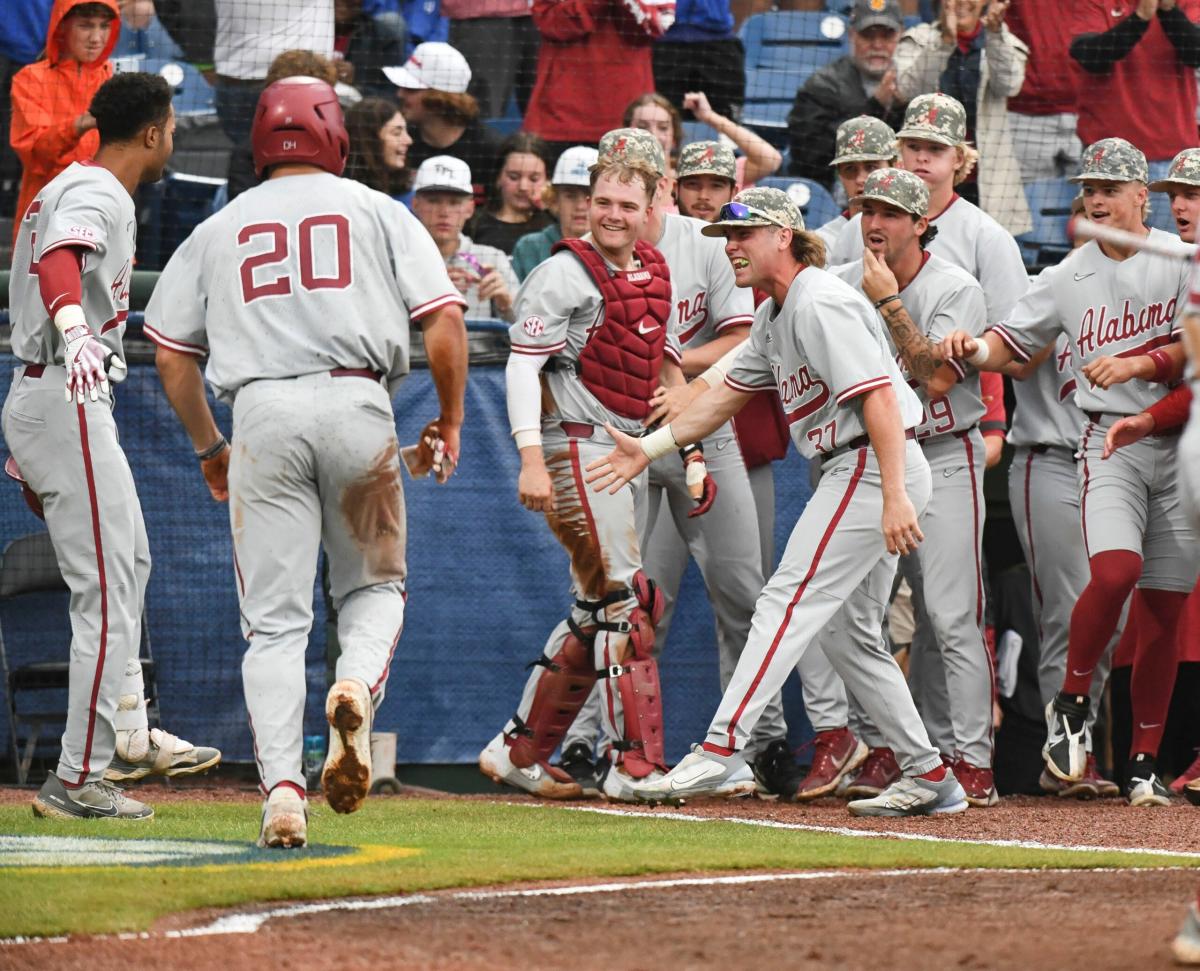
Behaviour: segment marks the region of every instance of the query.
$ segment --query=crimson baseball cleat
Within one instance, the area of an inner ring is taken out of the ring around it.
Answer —
[[[1000,801],[995,785],[992,769],[972,765],[961,758],[954,763],[953,770],[964,790],[968,804],[978,808],[987,808],[995,805]]]
[[[860,741],[846,727],[818,733],[814,740],[814,757],[810,772],[798,789],[796,796],[797,801],[808,801],[833,792],[844,775],[857,768],[867,759],[869,748]]]
[[[1177,794],[1184,794],[1185,787],[1200,782],[1200,751],[1198,751],[1195,761],[1169,785],[1171,791]]]
[[[869,798],[880,795],[887,787],[900,779],[902,774],[893,751],[886,747],[870,748],[867,758],[854,779],[845,790],[845,794],[848,798],[859,799]]]

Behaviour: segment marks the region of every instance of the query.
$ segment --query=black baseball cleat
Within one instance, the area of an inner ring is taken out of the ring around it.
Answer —
[[[110,783],[100,781],[88,783],[77,789],[69,790],[54,773],[50,773],[31,805],[35,816],[43,818],[68,819],[99,819],[148,820],[153,817],[153,810],[148,806],[125,795],[122,790]]]
[[[805,777],[805,773],[796,763],[793,752],[784,738],[771,740],[760,752],[751,765],[757,785],[757,792],[760,798],[778,798],[783,801],[793,801],[800,785]]]
[[[1042,751],[1046,766],[1052,775],[1066,782],[1076,782],[1084,776],[1087,764],[1087,728],[1086,723],[1091,700],[1085,695],[1066,695],[1060,692],[1046,708],[1047,738]]]
[[[581,787],[583,796],[589,798],[598,798],[600,794],[597,767],[586,744],[581,742],[575,742],[563,752],[560,767],[572,777]]]
[[[1147,756],[1136,756],[1127,763],[1124,793],[1130,806],[1166,806],[1170,804],[1170,794],[1155,772],[1155,764],[1153,759]]]

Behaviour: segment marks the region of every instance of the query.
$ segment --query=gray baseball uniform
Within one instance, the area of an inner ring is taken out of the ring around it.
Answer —
[[[64,401],[66,375],[62,339],[43,304],[34,264],[59,247],[82,250],[82,307],[92,334],[121,360],[136,230],[135,210],[128,192],[108,169],[90,162],[72,164],[40,191],[20,223],[10,279],[13,354],[20,360],[3,411],[3,435],[30,488],[40,497],[60,570],[71,591],[70,610],[72,633],[66,725],[56,775],[70,789],[101,779],[113,756],[117,729],[144,727],[145,709],[140,709],[141,724],[120,724],[118,712],[128,661],[138,655],[142,606],[150,569],[149,547],[133,477],[118,440],[111,393],[101,393],[99,401]]]
[[[874,625],[880,625],[897,558],[886,553],[881,527],[882,495],[875,451],[866,444],[860,395],[889,386],[896,393],[902,426],[914,429],[921,419],[920,403],[905,383],[888,350],[877,315],[861,295],[825,271],[810,267],[797,274],[781,307],[768,299],[758,309],[751,333],[725,379],[734,390],[749,392],[773,386],[780,396],[794,443],[803,456],[824,458],[824,473],[792,534],[780,564],[758,599],[749,639],[707,734],[706,747],[723,754],[744,748],[763,709],[842,602],[869,576],[871,590],[879,599]],[[888,652],[843,643],[829,657],[835,669],[891,743],[905,772],[920,773],[938,766],[940,758],[923,729],[904,678]],[[906,446],[905,488],[919,513],[928,505],[930,490],[929,468],[914,440]]]
[[[205,374],[218,397],[233,402],[233,445],[229,473],[230,514],[243,633],[248,645],[243,661],[243,680],[260,775],[265,791],[284,781],[304,786],[301,762],[305,689],[304,656],[312,620],[312,598],[319,545],[326,551],[341,646],[336,678],[358,678],[370,687],[375,706],[379,705],[404,618],[406,519],[390,390],[408,373],[409,323],[463,299],[451,283],[440,255],[424,228],[401,204],[359,183],[322,173],[273,179],[247,192],[196,228],[164,268],[146,311],[146,334],[163,347],[208,358]]]
[[[579,258],[569,251],[558,251],[531,272],[516,295],[516,321],[510,329],[512,354],[530,358],[541,369],[552,356],[557,360],[553,369],[541,373],[554,404],[544,403],[541,420],[542,450],[554,485],[555,512],[547,515],[548,524],[571,556],[572,593],[577,601],[599,601],[613,588],[631,588],[643,563],[639,543],[644,513],[645,476],[613,495],[586,487],[584,468],[609,452],[615,444],[604,428],[605,422],[633,435],[642,432],[640,421],[610,411],[586,388],[573,365],[606,313],[603,295]],[[588,628],[599,620],[614,624],[627,620],[636,603],[632,596],[602,608],[597,616],[577,605],[552,631],[542,651],[547,658],[556,657],[573,623]],[[625,738],[622,697],[612,678],[603,678],[593,694],[597,697],[603,735],[612,741]],[[628,634],[602,630],[594,640],[594,658],[597,668],[607,668],[623,659]],[[538,684],[546,669],[534,665],[515,715],[523,723],[529,716]],[[667,328],[666,355],[678,364],[680,357],[675,299]],[[572,736],[591,746],[596,736],[594,724],[585,721],[583,730],[574,730]],[[515,718],[504,727],[507,734],[516,735],[520,726]],[[674,455],[664,461],[679,461]]]
[[[1193,400],[1188,422],[1180,441],[1179,456],[1179,469],[1180,489],[1185,509],[1196,531],[1200,534],[1200,374],[1189,367]],[[1196,257],[1193,262],[1187,307],[1187,313],[1193,315],[1200,314],[1200,257]],[[1190,348],[1193,358],[1197,349]]]
[[[1087,583],[1090,573],[1079,524],[1079,494],[1076,452],[1086,418],[1073,402],[1076,381],[1071,368],[1072,344],[1065,334],[1059,334],[1053,354],[1026,380],[1012,383],[1016,405],[1007,441],[1015,447],[1008,478],[1010,506],[1031,578],[1035,619],[1038,624],[1040,649],[1038,674],[1043,704],[1048,704],[1061,687],[1065,673],[1070,618],[1074,605]],[[1111,660],[1111,649],[1103,656],[1092,684],[1092,704],[1087,718],[1094,725]]]
[[[1063,333],[1072,344],[1071,370],[1076,382],[1073,398],[1088,419],[1083,427],[1079,476],[1084,545],[1089,558],[1102,550],[1133,550],[1144,558],[1140,586],[1188,593],[1194,586],[1200,559],[1196,541],[1182,507],[1176,481],[1177,438],[1150,436],[1101,461],[1106,429],[1121,416],[1139,413],[1161,396],[1161,388],[1137,379],[1105,389],[1091,385],[1080,368],[1104,355],[1139,355],[1179,339],[1178,310],[1187,302],[1188,266],[1184,259],[1170,260],[1140,252],[1120,262],[1110,260],[1093,240],[1069,254],[1059,265],[1043,271],[1009,316],[993,328],[1018,359],[1025,360]],[[1161,246],[1184,246],[1177,237],[1151,228],[1151,238]]]

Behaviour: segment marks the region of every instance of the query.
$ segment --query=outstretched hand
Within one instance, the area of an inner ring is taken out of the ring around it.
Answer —
[[[1136,415],[1121,418],[1111,426],[1106,434],[1102,459],[1107,459],[1119,449],[1133,444],[1145,437],[1153,433],[1156,424],[1154,418],[1145,411]]]
[[[607,423],[605,429],[615,442],[615,447],[611,452],[589,464],[585,469],[589,474],[586,480],[596,492],[607,490],[613,495],[638,476],[650,463],[637,439],[618,430]]]

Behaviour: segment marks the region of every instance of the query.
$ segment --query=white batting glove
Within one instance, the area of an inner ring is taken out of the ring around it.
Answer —
[[[65,395],[69,403],[74,391],[78,404],[83,404],[85,388],[92,402],[98,400],[98,390],[109,393],[109,385],[105,364],[108,351],[94,336],[86,324],[77,324],[64,331],[63,336],[65,343],[64,353],[67,376]]]

